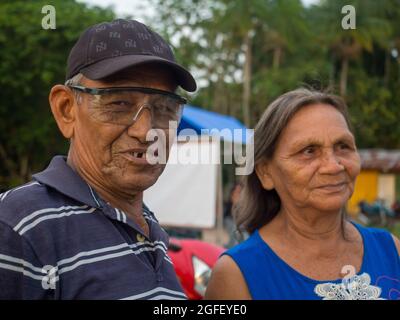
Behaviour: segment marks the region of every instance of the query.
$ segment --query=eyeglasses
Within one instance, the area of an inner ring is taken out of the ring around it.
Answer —
[[[76,85],[70,85],[69,87],[75,90],[92,95],[94,99],[90,105],[90,114],[97,120],[106,123],[128,126],[132,125],[138,118],[140,114],[144,109],[148,109],[151,114],[153,128],[157,128],[164,129],[168,127],[170,121],[180,121],[182,116],[183,106],[188,100],[174,93],[157,89],[141,87],[119,87],[97,88],[92,88]]]

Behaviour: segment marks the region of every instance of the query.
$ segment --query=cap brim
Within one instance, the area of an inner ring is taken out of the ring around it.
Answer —
[[[83,75],[93,80],[99,80],[106,77],[133,66],[155,62],[161,64],[171,67],[177,78],[178,84],[187,91],[192,92],[196,90],[197,86],[193,76],[184,68],[178,64],[159,57],[147,55],[123,55],[102,60],[86,67],[80,70]]]

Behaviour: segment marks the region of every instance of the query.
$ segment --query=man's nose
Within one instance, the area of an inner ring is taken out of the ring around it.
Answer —
[[[137,138],[140,142],[144,143],[148,143],[146,137],[148,133],[153,127],[153,123],[152,114],[150,106],[143,106],[139,111],[135,118],[133,122],[128,128],[128,135]]]

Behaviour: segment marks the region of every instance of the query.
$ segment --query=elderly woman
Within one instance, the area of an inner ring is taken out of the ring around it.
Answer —
[[[238,226],[250,233],[250,238],[227,251],[218,261],[213,271],[206,294],[206,299],[400,299],[400,241],[386,231],[363,227],[347,220],[344,215],[344,206],[352,194],[356,178],[360,171],[360,161],[345,104],[339,97],[304,89],[298,89],[281,96],[268,107],[255,129],[255,171],[246,178],[239,209]]]

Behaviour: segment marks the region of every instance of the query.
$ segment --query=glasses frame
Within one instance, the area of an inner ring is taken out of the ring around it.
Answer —
[[[118,87],[96,88],[92,88],[76,85],[67,85],[71,88],[92,95],[103,95],[111,93],[115,93],[123,91],[141,92],[147,94],[157,94],[167,96],[176,99],[181,104],[187,104],[187,99],[179,95],[172,92],[167,91],[158,89],[143,87]]]
[[[171,98],[176,99],[180,105],[180,109],[179,120],[178,122],[180,122],[182,114],[183,109],[183,105],[187,103],[187,99],[183,97],[172,92],[167,91],[163,90],[145,87],[117,87],[95,88],[91,88],[83,86],[77,85],[67,85],[69,88],[85,93],[92,95],[103,95],[111,93],[116,93],[124,91],[138,92],[148,94],[157,94],[167,96]],[[132,124],[136,122],[139,115],[144,108],[148,108],[150,106],[144,105],[137,111],[136,115],[132,119]]]

